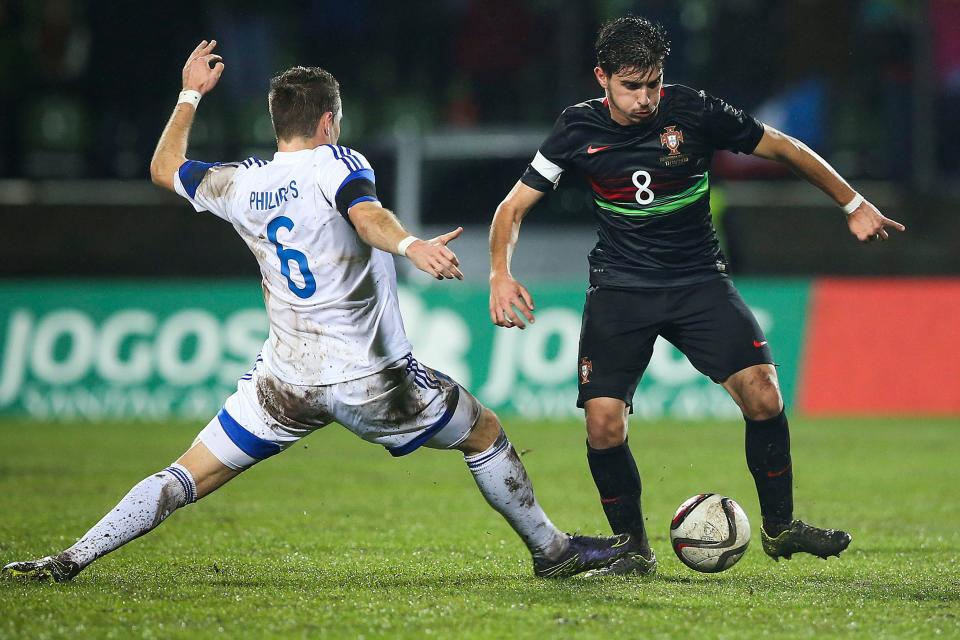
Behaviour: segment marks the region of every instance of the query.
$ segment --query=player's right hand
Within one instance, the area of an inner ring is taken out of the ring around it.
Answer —
[[[457,229],[429,240],[418,240],[412,243],[406,250],[406,257],[419,269],[439,280],[455,278],[461,280],[465,279],[459,268],[459,261],[455,253],[446,246],[450,242],[461,235],[463,231],[462,226]]]
[[[531,295],[525,287],[511,276],[499,274],[491,274],[490,279],[491,290],[489,304],[490,318],[495,325],[507,328],[516,327],[522,330],[526,328],[524,318],[531,324],[535,322],[533,311],[535,307]]]
[[[189,56],[184,66],[182,78],[183,82],[182,86],[183,90],[194,90],[204,95],[215,87],[224,69],[224,65],[221,56],[212,53],[217,44],[217,40],[203,40]],[[210,61],[217,61],[211,69]]]

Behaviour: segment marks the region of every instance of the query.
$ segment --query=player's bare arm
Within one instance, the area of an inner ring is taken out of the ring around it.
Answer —
[[[855,207],[848,212],[847,221],[850,232],[863,242],[889,239],[888,228],[904,231],[906,226],[886,217],[872,204],[860,196],[836,171],[832,166],[802,142],[765,124],[763,136],[754,151],[753,155],[785,164],[795,172],[829,196],[841,207],[851,204]]]
[[[178,102],[159,140],[150,165],[151,178],[154,183],[169,190],[174,191],[173,175],[186,160],[186,154],[189,132],[197,107],[189,102]],[[203,96],[215,87],[224,69],[224,65],[220,56],[212,53],[216,46],[216,40],[203,40],[194,50],[187,59],[182,74],[182,91],[194,91]],[[215,63],[213,67],[209,66],[211,62]]]
[[[348,210],[348,214],[360,237],[371,246],[399,255],[404,255],[419,269],[438,279],[455,279],[463,280],[463,275],[459,268],[459,261],[454,252],[447,247],[448,243],[460,236],[464,228],[460,227],[452,231],[429,240],[415,239],[402,249],[399,248],[406,238],[412,238],[392,213],[375,202],[359,202]]]
[[[510,269],[511,260],[518,239],[521,222],[532,207],[541,199],[544,194],[518,181],[498,207],[492,221],[489,240],[491,264],[489,309],[491,320],[496,326],[526,328],[524,318],[531,323],[535,322],[533,300],[528,290],[512,276]]]

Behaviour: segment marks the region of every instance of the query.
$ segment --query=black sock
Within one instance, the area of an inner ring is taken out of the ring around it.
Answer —
[[[745,446],[747,463],[756,484],[761,510],[764,529],[768,535],[775,536],[787,528],[793,518],[792,469],[788,423],[784,410],[778,416],[764,420],[756,420],[746,419]]]
[[[641,481],[635,461],[626,442],[622,445],[607,449],[594,449],[587,443],[587,454],[589,466],[600,496],[603,509],[614,533],[630,533],[638,540],[642,548],[646,549],[649,545],[645,529],[640,502],[641,492]]]

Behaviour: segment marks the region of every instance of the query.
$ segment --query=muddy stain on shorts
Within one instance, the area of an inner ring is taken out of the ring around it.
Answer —
[[[325,387],[308,387],[289,384],[269,375],[256,377],[257,396],[260,404],[268,414],[272,418],[287,431],[297,435],[301,435],[327,425],[333,420],[324,408],[326,393]]]
[[[384,370],[375,378],[377,390],[370,389],[373,393],[385,389],[391,389],[390,395],[383,407],[382,420],[385,425],[403,426],[416,424],[419,415],[426,410],[428,404],[427,399],[422,389],[414,383],[415,375],[406,369],[406,363],[396,366],[392,366]],[[448,397],[445,392],[444,398]]]

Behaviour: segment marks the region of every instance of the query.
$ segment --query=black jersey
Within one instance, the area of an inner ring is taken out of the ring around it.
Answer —
[[[542,192],[554,188],[564,170],[583,174],[591,187],[599,240],[589,255],[591,285],[621,288],[649,288],[683,286],[725,277],[726,265],[710,216],[709,167],[715,150],[722,149],[751,154],[763,135],[763,125],[757,120],[717,98],[681,85],[664,85],[658,110],[649,122],[626,126],[613,122],[605,99],[592,100],[566,108],[522,177],[523,183]]]

